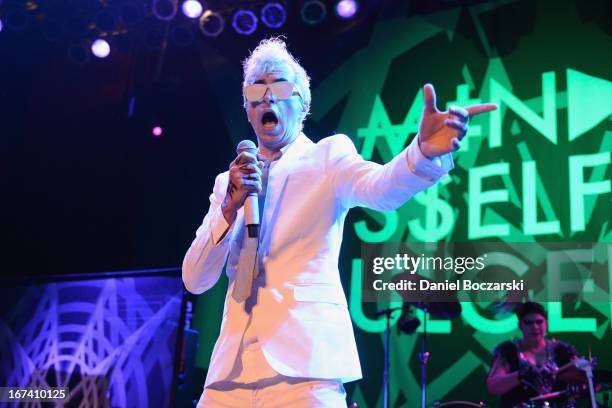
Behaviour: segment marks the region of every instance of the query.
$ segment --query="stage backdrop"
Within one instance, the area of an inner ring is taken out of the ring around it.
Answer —
[[[497,102],[499,111],[472,119],[469,133],[455,157],[456,167],[449,178],[415,197],[398,210],[383,213],[362,209],[353,210],[348,217],[341,262],[342,280],[348,296],[365,378],[347,386],[349,400],[358,402],[360,407],[381,406],[384,321],[373,317],[373,311],[386,305],[361,304],[360,242],[473,241],[531,242],[554,241],[612,242],[611,214],[612,86],[612,26],[610,2],[599,1],[501,1],[404,17],[380,18],[369,31],[362,47],[328,70],[329,63],[308,55],[302,59],[307,70],[314,72],[312,113],[304,132],[316,141],[335,132],[349,134],[364,158],[384,163],[400,152],[415,135],[423,105],[422,84],[434,83],[441,110],[452,104],[466,105],[483,101]],[[484,304],[463,303],[462,317],[452,321],[430,321],[427,347],[431,353],[428,366],[428,400],[484,400],[496,406],[495,399],[486,393],[485,379],[495,344],[519,335],[513,324],[497,324]],[[611,303],[562,304],[562,314],[551,319],[550,336],[572,342],[583,355],[591,350],[604,368],[612,368]],[[420,401],[418,352],[421,334],[399,335],[394,326],[391,341],[391,407],[415,407]],[[241,67],[230,69],[208,54],[203,60],[223,108],[225,123],[237,140],[249,131],[240,102]],[[219,324],[218,320],[224,289],[223,284],[200,298],[195,324],[202,330],[198,365],[206,369]],[[228,94],[227,83],[236,83],[235,95]]]
[[[176,270],[168,271],[127,272],[108,274],[90,274],[56,277],[42,281],[25,281],[6,284],[0,288],[0,383],[4,386],[23,388],[28,387],[68,387],[68,398],[60,403],[48,404],[45,406],[114,407],[174,407],[177,351],[183,293],[182,283]],[[28,402],[22,406],[41,406],[41,402]],[[17,406],[12,403],[0,403],[0,407]]]

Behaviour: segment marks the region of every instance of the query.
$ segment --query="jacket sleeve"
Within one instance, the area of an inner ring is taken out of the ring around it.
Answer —
[[[358,153],[352,141],[345,135],[337,135],[329,138],[330,148],[329,159],[331,164],[338,196],[341,202],[347,207],[361,206],[380,211],[394,210],[402,205],[414,195],[434,184],[453,167],[452,158],[449,154],[433,160],[428,159],[421,153],[416,137],[408,147],[386,164],[382,165],[369,161],[364,160]]]
[[[210,207],[201,225],[196,232],[196,236],[186,254],[183,261],[182,270],[182,277],[186,288],[190,293],[199,294],[211,288],[218,281],[228,256],[229,248],[229,238],[233,225],[228,225],[221,211],[221,204],[224,197],[227,184],[227,173],[223,173],[216,177],[213,192],[210,196]]]

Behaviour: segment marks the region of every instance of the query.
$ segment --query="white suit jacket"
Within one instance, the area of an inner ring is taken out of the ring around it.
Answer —
[[[345,382],[361,378],[361,371],[350,317],[338,270],[338,259],[346,214],[353,206],[363,206],[382,211],[398,208],[413,195],[431,185],[446,173],[446,169],[422,156],[415,141],[408,148],[408,158],[405,150],[385,166],[363,160],[348,137],[342,134],[329,137],[315,144],[302,133],[270,170],[259,256],[265,270],[265,285],[258,289],[256,304],[251,310],[253,330],[257,337],[266,360],[275,371],[285,376],[327,379],[340,379]],[[225,223],[220,206],[228,186],[228,171],[217,176],[208,211],[184,260],[182,276],[187,290],[196,294],[204,292],[216,283],[227,260],[226,272],[230,282],[225,301],[221,330],[212,355],[206,385],[225,379],[233,367],[249,317],[244,302],[237,302],[232,295],[237,268],[240,263],[244,217],[241,211],[223,239],[216,243],[212,231],[214,224]]]

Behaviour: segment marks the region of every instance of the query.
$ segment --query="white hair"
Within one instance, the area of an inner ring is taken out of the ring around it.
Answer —
[[[298,63],[297,59],[288,52],[285,42],[281,37],[273,37],[271,38],[262,40],[258,45],[243,62],[244,76],[243,86],[254,83],[262,74],[271,72],[284,66],[289,66],[295,74],[295,78],[288,78],[286,79],[294,82],[302,98],[302,102],[305,118],[309,112],[311,99],[310,84],[310,79],[303,67]]]

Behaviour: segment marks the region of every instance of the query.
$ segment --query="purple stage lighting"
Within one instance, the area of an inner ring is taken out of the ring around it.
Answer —
[[[163,132],[163,130],[161,126],[156,126],[152,128],[152,134],[157,137],[161,136]]]
[[[265,25],[271,28],[279,28],[283,26],[286,21],[286,12],[284,7],[280,3],[274,2],[273,3],[269,3],[264,6],[261,11],[261,18]]]
[[[2,20],[0,20],[0,33],[2,31],[3,25]]]
[[[347,20],[353,18],[356,13],[357,13],[358,9],[358,4],[356,0],[340,0],[336,5],[336,13],[339,18]]]
[[[110,52],[110,46],[108,42],[106,40],[102,39],[98,39],[93,42],[91,46],[91,50],[93,54],[94,55],[99,58],[104,58],[108,56]]]
[[[251,11],[241,9],[234,14],[233,19],[232,25],[236,31],[238,33],[242,35],[250,35],[256,30],[258,21],[256,15]]]
[[[182,5],[182,10],[185,16],[193,19],[198,18],[202,15],[203,9],[202,5],[199,1],[195,0],[186,0]]]
[[[207,10],[202,16],[199,20],[199,26],[202,33],[209,37],[216,37],[221,34],[224,29],[225,21],[222,15],[218,13],[212,12],[211,10]]]

